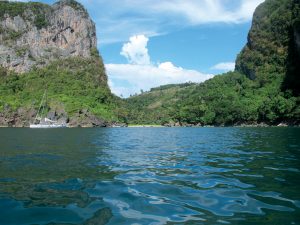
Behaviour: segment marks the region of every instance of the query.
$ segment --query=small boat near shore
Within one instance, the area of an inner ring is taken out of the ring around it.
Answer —
[[[48,124],[50,125],[46,124],[30,124],[30,128],[65,128],[66,126],[61,124],[55,125],[57,124]]]
[[[39,123],[34,124],[30,124],[30,128],[63,128],[68,126],[64,123],[60,123],[56,121],[53,121],[47,118],[45,118],[41,120],[40,119]]]
[[[57,121],[52,120],[46,117],[43,117],[45,107],[47,100],[47,91],[46,89],[42,98],[38,112],[33,122],[29,127],[32,128],[64,128],[68,126],[66,125],[68,124]]]

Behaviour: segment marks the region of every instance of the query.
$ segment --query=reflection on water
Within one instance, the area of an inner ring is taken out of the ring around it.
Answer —
[[[21,224],[45,224],[49,225],[68,224],[150,224],[154,225],[167,224],[300,224],[300,218],[300,129],[294,128],[114,128],[110,129],[61,129],[55,130],[9,129],[0,129],[0,225]]]

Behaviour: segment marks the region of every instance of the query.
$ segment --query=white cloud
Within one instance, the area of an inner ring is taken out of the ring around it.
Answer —
[[[126,57],[129,62],[129,63],[141,65],[145,65],[150,64],[150,58],[148,54],[147,44],[149,39],[144,35],[137,35],[130,37],[130,42],[127,43],[123,45],[122,50],[120,54]]]
[[[111,88],[113,93],[117,95],[127,97],[131,94],[140,93],[140,90],[148,91],[150,88],[155,87],[162,85],[169,84],[183,83],[191,81],[192,82],[202,82],[213,77],[213,75],[208,74],[204,74],[195,70],[189,70],[177,67],[170,62],[167,62],[156,65],[144,65],[122,64],[105,64],[109,79],[109,84]]]
[[[117,0],[78,0],[87,7],[97,25],[98,36],[101,44],[105,44],[117,42],[124,42],[130,37],[137,34],[143,34],[149,37],[169,32],[175,29],[198,25],[216,23],[243,23],[251,20],[253,12],[258,5],[265,0],[138,0],[125,0],[121,1]]]
[[[127,64],[107,64],[105,65],[109,80],[109,84],[113,93],[117,95],[126,97],[140,92],[140,90],[148,91],[150,88],[160,86],[160,85],[181,83],[190,82],[202,82],[214,76],[210,74],[205,74],[194,70],[190,70],[175,66],[172,62],[165,62],[157,64],[151,63],[150,57],[148,54],[147,44],[149,39],[144,34],[130,37],[130,42],[124,44],[122,48],[121,55],[125,56],[129,63]]]
[[[187,19],[188,22],[194,25],[197,25],[207,23],[240,23],[245,22],[251,20],[253,12],[257,6],[265,0],[191,0],[187,1],[177,0],[170,0],[168,1],[160,1],[160,4],[153,4],[152,7],[153,9],[162,13],[170,13],[176,16],[181,16]],[[235,7],[227,7],[234,3],[238,6]]]
[[[235,63],[233,62],[222,62],[220,63],[219,63],[215,65],[210,69],[215,70],[217,70],[225,72],[232,71],[235,69]]]

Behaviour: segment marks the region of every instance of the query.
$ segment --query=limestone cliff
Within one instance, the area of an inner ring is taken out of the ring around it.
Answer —
[[[33,122],[38,110],[43,93],[47,90],[47,102],[44,106],[43,116],[59,121],[67,122],[71,126],[107,126],[116,119],[114,112],[117,99],[111,92],[107,83],[107,78],[103,62],[96,48],[97,43],[95,25],[82,5],[73,0],[61,0],[52,5],[33,2],[16,2],[0,1],[0,126],[10,126],[17,127],[28,126]]]
[[[4,2],[0,2],[0,64],[5,68],[19,72],[25,72],[30,70],[34,65],[38,66],[42,66],[49,63],[52,59],[64,58],[72,56],[90,57],[92,50],[96,48],[96,36],[95,25],[84,8],[78,3],[72,0],[61,0],[51,6],[39,3]]]

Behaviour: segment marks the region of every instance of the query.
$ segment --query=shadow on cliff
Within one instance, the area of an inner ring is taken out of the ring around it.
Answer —
[[[290,38],[288,49],[287,67],[285,79],[284,79],[282,87],[283,90],[292,90],[292,91],[295,96],[299,96],[300,92],[300,20],[299,20],[294,23],[294,25],[291,29],[290,34],[291,40]]]

